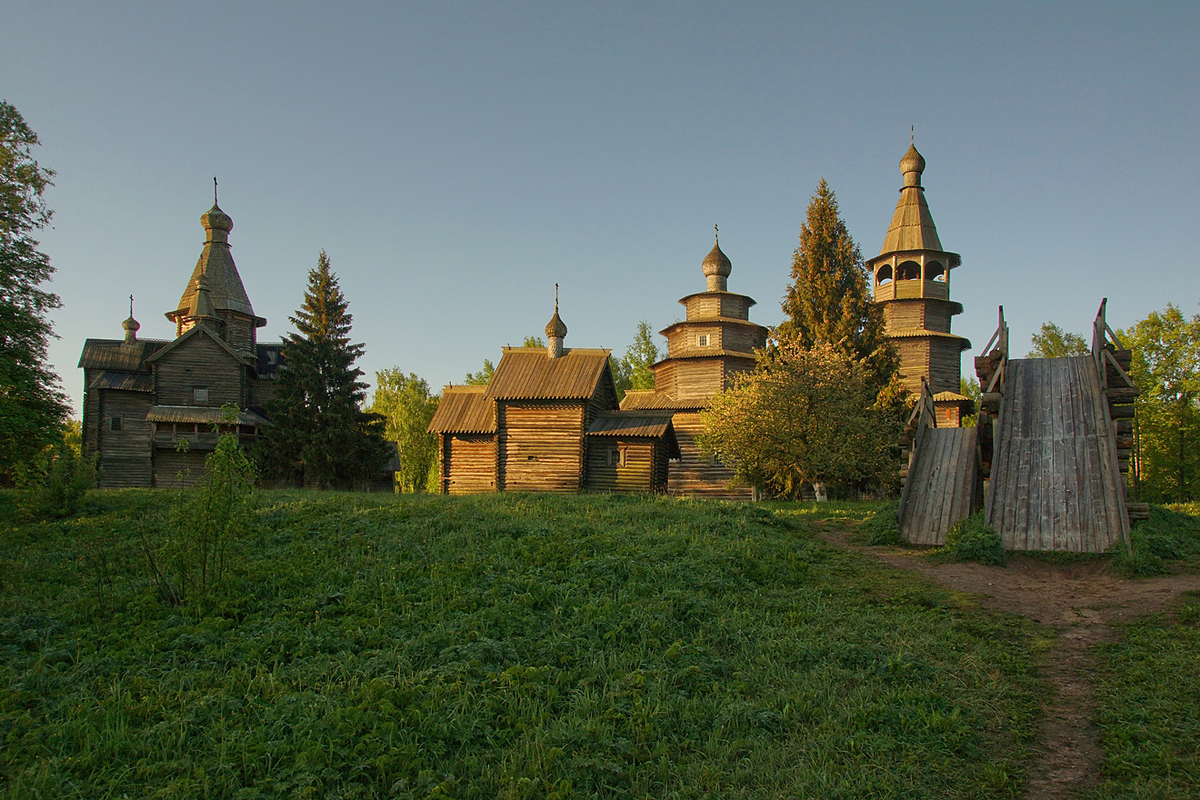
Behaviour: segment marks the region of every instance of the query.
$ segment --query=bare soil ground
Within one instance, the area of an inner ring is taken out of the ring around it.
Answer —
[[[1102,753],[1093,721],[1097,711],[1091,679],[1097,668],[1093,645],[1118,639],[1122,623],[1174,606],[1185,592],[1200,590],[1200,575],[1193,572],[1130,580],[1112,572],[1107,559],[1060,565],[1012,553],[1005,567],[987,567],[972,563],[933,563],[919,551],[885,547],[865,547],[852,544],[844,533],[829,531],[824,537],[832,543],[867,554],[889,565],[920,572],[946,588],[979,596],[984,606],[1023,615],[1056,631],[1057,641],[1040,659],[1039,668],[1052,690],[1044,711],[1035,760],[1030,771],[1025,795],[1032,800],[1056,800],[1076,797],[1099,783]]]

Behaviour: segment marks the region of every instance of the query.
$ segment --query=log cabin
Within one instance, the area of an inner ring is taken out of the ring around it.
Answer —
[[[138,339],[139,324],[133,317],[132,297],[122,339],[86,339],[78,366],[84,370],[83,437],[84,451],[97,457],[99,487],[150,487],[193,484],[203,472],[205,458],[214,449],[219,435],[230,431],[246,442],[259,438],[271,423],[263,408],[270,397],[284,360],[281,343],[259,343],[256,333],[267,321],[255,314],[231,254],[228,238],[234,221],[219,208],[214,195],[214,206],[200,217],[206,237],[202,252],[176,308],[165,315],[176,327],[173,340]]]
[[[444,495],[498,491],[581,492],[653,492],[666,490],[669,460],[680,454],[669,412],[620,412],[607,349],[565,348],[566,327],[559,315],[556,299],[555,313],[546,327],[547,347],[506,347],[487,386],[447,386],[428,429],[439,436],[440,487]]]
[[[686,319],[675,323],[659,332],[667,338],[668,356],[653,365],[655,389],[627,392],[621,403],[622,411],[644,413],[669,412],[680,452],[679,461],[671,466],[667,489],[672,494],[748,500],[755,496],[751,487],[738,484],[733,470],[716,459],[702,455],[695,438],[703,429],[701,414],[713,396],[730,385],[737,374],[754,370],[757,350],[765,346],[768,329],[749,320],[749,309],[756,303],[752,298],[727,291],[727,281],[732,269],[730,260],[719,248],[719,237],[701,265],[706,281],[706,291],[687,295],[678,301],[686,308]]]

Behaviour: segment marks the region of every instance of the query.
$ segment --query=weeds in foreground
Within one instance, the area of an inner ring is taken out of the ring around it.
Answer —
[[[947,532],[945,545],[934,553],[938,557],[961,562],[975,562],[988,566],[1003,566],[1006,561],[1006,554],[1000,537],[996,531],[984,522],[984,513],[982,510],[953,524]]]
[[[1130,531],[1130,548],[1126,548],[1122,542],[1113,547],[1113,564],[1120,573],[1133,577],[1161,574],[1171,571],[1167,563],[1194,560],[1200,555],[1200,517],[1193,513],[1188,513],[1188,506],[1171,507],[1151,505],[1149,518],[1136,524]]]
[[[907,544],[901,536],[898,526],[898,504],[892,503],[878,511],[864,521],[860,527],[860,531],[867,533],[867,544],[874,546],[888,545],[903,546]]]

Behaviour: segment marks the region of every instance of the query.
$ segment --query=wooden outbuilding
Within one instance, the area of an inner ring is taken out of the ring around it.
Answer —
[[[695,442],[703,429],[701,414],[716,394],[728,387],[737,374],[753,370],[756,362],[756,351],[766,344],[767,328],[749,321],[749,308],[755,304],[753,298],[726,290],[732,264],[717,242],[701,264],[706,281],[706,291],[685,296],[679,302],[686,308],[686,318],[660,331],[667,338],[668,356],[654,365],[655,390],[628,391],[620,404],[623,411],[670,413],[680,453],[679,461],[671,465],[668,489],[669,493],[732,499],[750,499],[755,495],[751,487],[738,485],[733,470],[716,459],[703,456]]]
[[[447,386],[428,430],[439,435],[441,491],[448,494],[502,491],[579,492],[583,490],[657,492],[666,484],[666,460],[679,451],[669,416],[620,415],[607,349],[565,348],[566,327],[558,314],[557,303],[555,313],[545,329],[549,343],[546,347],[506,347],[488,386]],[[617,465],[610,463],[612,450],[617,452]]]
[[[281,343],[258,343],[257,330],[267,321],[255,314],[233,260],[227,238],[234,221],[215,204],[201,219],[207,241],[177,308],[165,314],[176,326],[173,340],[139,340],[139,323],[133,318],[132,299],[129,317],[123,323],[124,339],[87,339],[78,366],[84,370],[83,443],[86,452],[97,456],[100,487],[144,487],[194,483],[203,472],[205,457],[214,449],[219,433],[234,432],[245,442],[259,437],[270,424],[263,407],[272,394],[283,360]]]

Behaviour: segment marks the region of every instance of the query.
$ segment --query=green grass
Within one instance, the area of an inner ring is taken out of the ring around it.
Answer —
[[[129,491],[92,494],[84,516],[56,523],[0,523],[0,797],[454,797],[458,798],[681,797],[1019,797],[1042,695],[1031,664],[1033,623],[984,611],[918,578],[824,544],[815,533],[830,526],[852,527],[879,508],[863,504],[752,506],[658,498],[491,496],[458,499],[340,494],[262,493],[253,530],[244,535],[220,590],[177,607],[159,601],[141,564],[141,534],[153,539],[164,525],[164,493]]]
[[[1100,648],[1103,665],[1097,696],[1102,706],[1098,721],[1106,754],[1103,770],[1107,780],[1093,798],[1194,798],[1200,796],[1200,652],[1200,593],[1192,593],[1176,613],[1159,615],[1127,625],[1120,641]]]
[[[1130,533],[1130,549],[1119,544],[1113,547],[1114,566],[1124,574],[1131,576],[1148,576],[1170,572],[1169,561],[1180,566],[1200,566],[1200,505],[1193,503],[1170,506],[1150,505],[1150,518],[1134,525]]]

